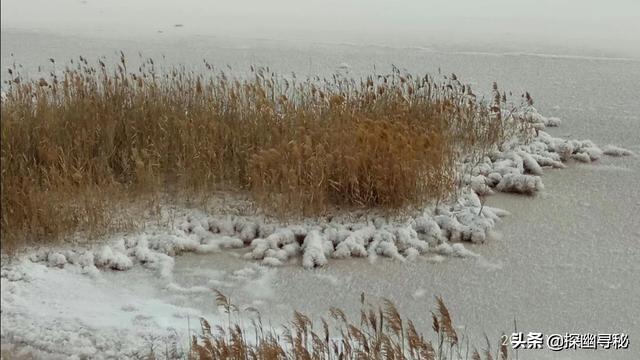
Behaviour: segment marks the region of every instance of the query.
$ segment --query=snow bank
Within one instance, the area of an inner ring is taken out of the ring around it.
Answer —
[[[19,357],[39,359],[132,359],[145,357],[150,345],[164,349],[167,344],[178,341],[180,353],[187,351],[182,344],[187,340],[183,334],[188,334],[187,316],[194,318],[205,315],[191,308],[176,305],[154,296],[152,284],[140,280],[140,273],[124,276],[95,279],[85,276],[79,263],[74,266],[65,265],[63,269],[58,268],[64,255],[69,265],[71,259],[78,260],[83,254],[65,254],[61,251],[48,253],[54,264],[43,261],[37,264],[26,258],[13,264],[12,270],[8,270],[4,261],[1,279],[2,349]],[[11,344],[16,346],[14,350],[4,347]],[[191,288],[186,291],[197,291]]]
[[[159,278],[172,282],[175,257],[185,253],[207,253],[234,250],[245,259],[270,267],[299,263],[306,269],[325,266],[332,260],[343,259],[354,257],[367,258],[372,261],[379,257],[385,257],[400,261],[414,261],[421,255],[442,253],[440,245],[446,242],[484,242],[499,218],[508,214],[498,209],[484,207],[479,197],[473,189],[467,187],[462,190],[459,198],[440,205],[438,209],[430,208],[410,216],[387,217],[371,213],[347,214],[329,219],[308,219],[299,224],[292,225],[274,224],[261,217],[223,216],[189,213],[177,221],[172,230],[164,229],[116,238],[100,246],[75,250],[60,251],[53,249],[42,249],[31,254],[29,261],[56,268],[77,267],[82,273],[95,274],[100,271],[127,271],[137,265],[154,271]],[[461,256],[454,251],[450,251],[449,256]],[[501,181],[510,177],[505,175]]]

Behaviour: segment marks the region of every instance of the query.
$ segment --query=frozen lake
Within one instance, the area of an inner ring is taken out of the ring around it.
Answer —
[[[589,165],[571,163],[567,169],[544,171],[545,190],[535,198],[500,194],[489,197],[488,204],[513,213],[498,225],[501,236],[485,244],[468,247],[483,256],[481,260],[449,258],[437,264],[421,258],[409,264],[380,259],[372,264],[365,260],[334,260],[325,268],[311,271],[292,265],[257,274],[255,280],[230,280],[229,273],[246,268],[250,264],[227,253],[212,255],[188,255],[176,258],[175,281],[184,286],[206,286],[213,278],[230,297],[271,314],[274,322],[290,316],[293,309],[325,316],[330,306],[340,306],[354,315],[360,293],[389,298],[397,304],[402,314],[429,324],[429,312],[435,305],[433,295],[442,296],[453,314],[454,324],[465,326],[469,334],[498,339],[500,332],[511,332],[515,316],[519,330],[552,333],[622,332],[630,334],[631,350],[610,353],[574,352],[520,351],[519,359],[635,359],[640,351],[640,225],[640,161],[636,158],[606,158]],[[488,93],[494,80],[504,89],[518,94],[527,89],[532,95],[541,114],[563,118],[561,127],[548,131],[555,136],[594,140],[597,145],[615,144],[640,153],[640,59],[631,59],[503,53],[458,52],[416,48],[306,43],[293,41],[223,39],[203,36],[125,40],[52,35],[12,30],[2,32],[2,80],[6,80],[6,68],[16,61],[28,76],[37,76],[38,65],[50,70],[49,58],[55,58],[58,65],[80,55],[94,61],[103,56],[116,60],[121,49],[133,63],[141,51],[144,56],[202,69],[202,58],[222,69],[229,64],[236,73],[246,72],[251,64],[268,66],[274,71],[286,74],[294,72],[300,76],[330,74],[342,63],[348,64],[351,76],[391,70],[391,64],[414,73],[455,73],[465,82],[471,83],[477,93]],[[174,295],[158,292],[159,308],[190,308],[205,314],[212,312],[213,301],[210,293]],[[88,317],[108,314],[121,308],[95,308]],[[126,272],[120,280],[117,273],[106,277],[111,285],[126,282]],[[138,269],[134,278],[143,282],[152,275]],[[484,341],[478,337],[473,343],[481,347]],[[61,317],[74,315],[61,311]]]

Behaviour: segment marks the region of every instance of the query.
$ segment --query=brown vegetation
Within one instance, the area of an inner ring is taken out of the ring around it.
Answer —
[[[205,318],[201,319],[201,333],[192,336],[187,358],[200,360],[217,359],[315,359],[319,360],[340,359],[418,359],[426,360],[441,359],[493,359],[508,360],[509,352],[507,347],[503,342],[493,351],[488,341],[482,354],[475,349],[470,348],[469,339],[463,334],[459,335],[454,326],[449,311],[441,298],[437,297],[437,311],[431,314],[432,327],[434,338],[433,342],[420,333],[412,320],[402,318],[394,304],[388,300],[384,300],[381,306],[373,306],[362,293],[360,319],[352,322],[343,311],[337,308],[330,308],[331,323],[323,318],[315,322],[308,316],[295,311],[291,323],[280,331],[263,326],[261,316],[256,310],[249,308],[244,316],[250,316],[252,326],[246,327],[231,323],[231,314],[239,314],[240,310],[224,295],[218,292],[216,298],[218,306],[230,315],[227,325],[218,324],[212,326]],[[154,354],[153,358],[162,354]],[[171,353],[178,353],[175,349]]]
[[[131,73],[123,56],[115,71],[102,64],[94,68],[82,57],[63,71],[31,82],[21,78],[14,67],[1,104],[2,216],[2,243],[5,250],[25,241],[51,240],[82,230],[109,231],[114,225],[113,209],[125,199],[133,201],[163,193],[187,193],[199,197],[221,188],[250,194],[261,208],[280,216],[318,215],[336,208],[369,207],[394,210],[443,198],[456,188],[457,163],[462,157],[480,153],[501,140],[504,124],[496,112],[471,100],[469,87],[460,85],[455,77],[439,84],[428,76],[417,78],[394,70],[388,75],[373,75],[360,80],[342,78],[301,80],[273,75],[266,69],[253,69],[248,78],[232,79],[207,64],[203,73],[177,68],[159,72],[151,59]]]

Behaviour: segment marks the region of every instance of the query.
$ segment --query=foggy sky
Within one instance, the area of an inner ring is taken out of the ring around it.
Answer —
[[[483,45],[507,45],[513,50],[528,51],[535,44],[543,44],[551,47],[580,48],[621,56],[640,57],[640,0],[409,0],[403,1],[385,0],[237,0],[233,1],[207,0],[168,1],[163,0],[1,0],[2,30],[11,29],[120,38],[154,36],[190,35],[194,34],[233,37],[420,46],[443,44],[475,44],[475,50],[482,49]]]

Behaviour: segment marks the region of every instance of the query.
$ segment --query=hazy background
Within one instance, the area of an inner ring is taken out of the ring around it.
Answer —
[[[404,1],[382,0],[239,0],[232,1],[206,0],[169,1],[165,0],[1,0],[2,30],[40,32],[121,39],[130,38],[166,38],[196,35],[238,38],[250,38],[320,42],[434,47],[483,52],[515,52],[640,58],[640,0],[408,0]]]

